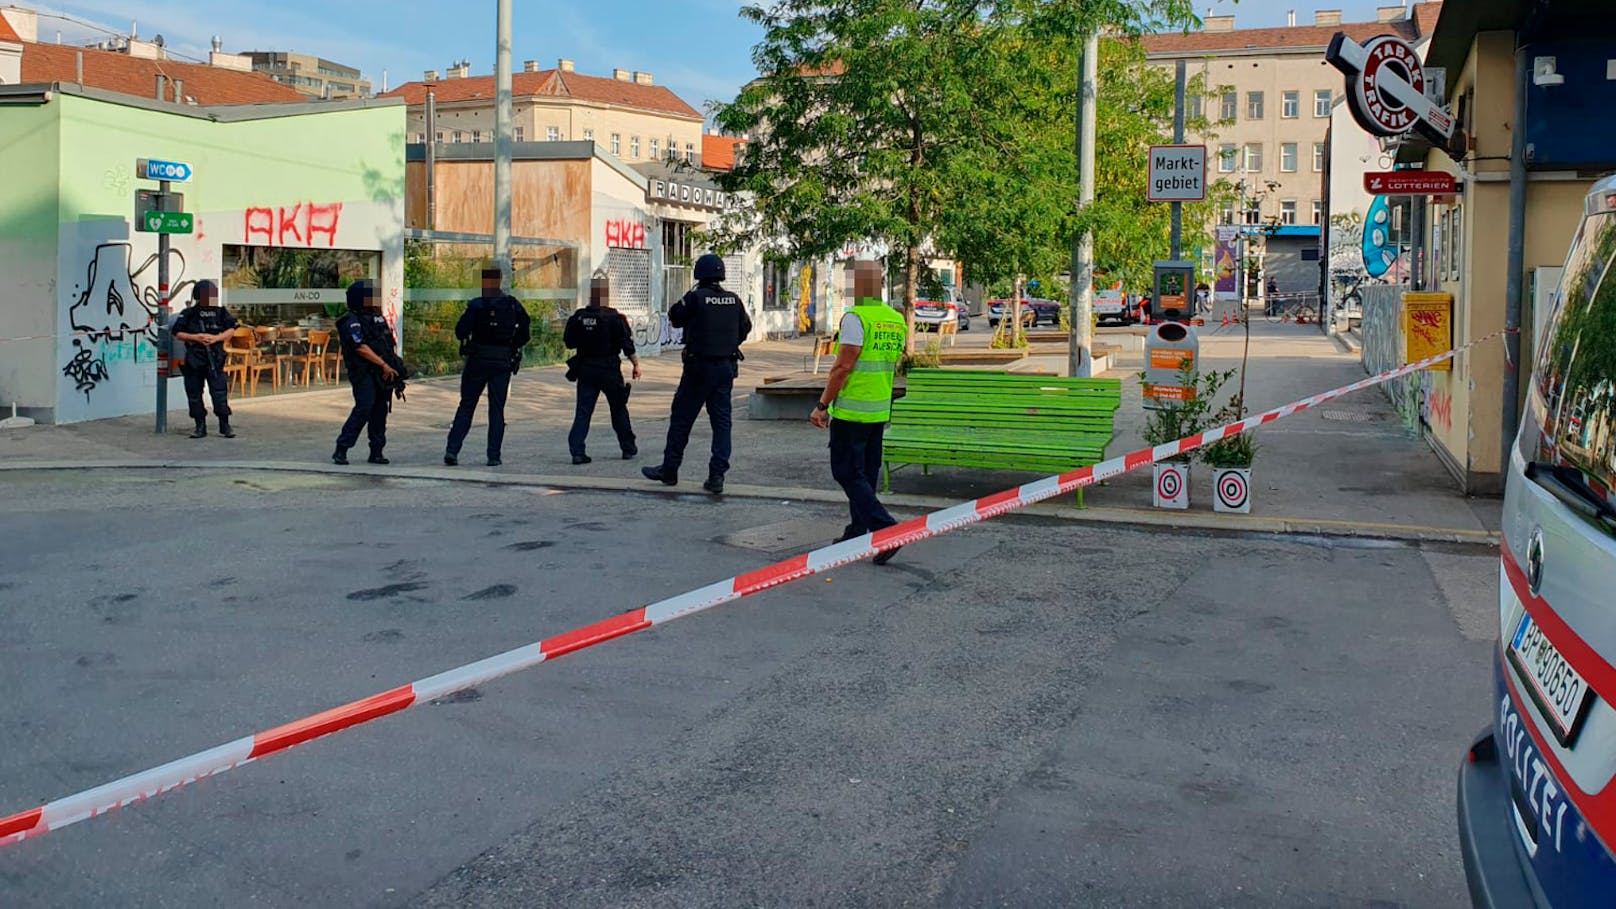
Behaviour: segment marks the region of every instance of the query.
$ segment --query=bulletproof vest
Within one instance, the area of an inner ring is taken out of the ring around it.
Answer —
[[[502,353],[508,354],[515,343],[518,327],[518,311],[521,305],[513,298],[506,295],[494,298],[482,298],[478,301],[484,304],[478,308],[478,316],[473,326],[470,340],[473,344],[502,349]]]
[[[341,344],[345,367],[352,376],[378,371],[374,365],[357,354],[357,347],[362,344],[384,360],[397,359],[394,350],[394,338],[386,320],[380,313],[359,312],[349,311],[337,320],[337,329]]]
[[[572,316],[580,334],[577,350],[581,357],[601,358],[605,357],[616,358],[622,348],[622,340],[619,334],[623,318],[619,312],[609,306],[587,307],[578,311]]]
[[[683,301],[687,309],[685,332],[686,354],[699,357],[730,358],[737,355],[740,342],[740,329],[743,313],[741,301],[737,295],[717,285],[702,285],[688,293]]]
[[[216,334],[223,330],[225,322],[225,309],[217,306],[194,306],[182,312],[172,327],[172,331],[201,334]],[[211,356],[216,356],[211,351],[214,346],[188,340],[185,345],[187,362],[201,365],[206,364]],[[223,356],[221,351],[217,356]]]

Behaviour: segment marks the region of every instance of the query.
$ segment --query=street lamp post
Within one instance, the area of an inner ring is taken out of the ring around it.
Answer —
[[[494,215],[494,258],[510,282],[513,278],[511,267],[512,199],[512,82],[511,59],[512,35],[512,0],[497,0],[495,87],[496,91],[495,132]]]

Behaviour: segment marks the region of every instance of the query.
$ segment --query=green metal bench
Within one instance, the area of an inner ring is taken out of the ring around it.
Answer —
[[[1029,471],[1053,475],[1100,462],[1114,434],[1114,415],[1121,402],[1121,380],[1060,378],[970,370],[918,369],[908,373],[906,395],[894,402],[891,421],[884,436],[885,490],[890,492],[894,466],[919,465],[929,476],[929,465]],[[1078,505],[1084,501],[1079,489]]]

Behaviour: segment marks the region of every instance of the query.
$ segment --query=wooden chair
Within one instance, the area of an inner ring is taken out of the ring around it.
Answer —
[[[302,369],[303,383],[306,387],[311,386],[311,372],[319,377],[322,384],[326,384],[326,365],[332,332],[323,330],[310,330],[307,335],[308,348],[304,353],[297,356],[294,361],[294,369],[300,365]]]
[[[238,389],[245,394],[248,382],[248,369],[255,350],[255,335],[250,329],[238,327],[226,341],[224,347],[227,357],[223,371],[233,390]]]
[[[818,375],[822,357],[833,355],[836,345],[836,337],[832,335],[819,335],[816,339],[814,354],[814,361],[813,374]]]
[[[295,374],[298,357],[296,346],[304,340],[302,329],[294,326],[281,326],[276,329],[273,354],[277,383],[281,380],[282,370],[285,366],[285,382],[289,385],[294,384]]]

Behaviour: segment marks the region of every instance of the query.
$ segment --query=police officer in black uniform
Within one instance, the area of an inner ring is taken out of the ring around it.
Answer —
[[[192,294],[193,305],[178,315],[171,325],[172,336],[186,345],[186,353],[180,369],[191,416],[196,425],[190,439],[201,439],[207,437],[206,414],[202,393],[205,382],[212,399],[214,412],[219,420],[219,433],[226,438],[236,437],[228,419],[232,412],[228,403],[228,382],[223,372],[226,355],[223,344],[238,324],[234,316],[218,304],[219,292],[217,284],[210,280],[202,280],[193,285]]]
[[[731,452],[731,394],[741,355],[739,347],[751,330],[751,322],[738,296],[720,286],[725,277],[725,264],[718,255],[709,254],[699,257],[693,271],[698,285],[670,308],[668,315],[671,326],[684,328],[683,373],[672,404],[669,431],[661,465],[642,468],[642,475],[670,486],[677,484],[677,475],[694,421],[704,405],[707,410],[713,434],[709,473],[703,488],[714,494],[721,494]]]
[[[402,393],[406,371],[396,352],[394,335],[381,311],[374,282],[360,278],[347,289],[348,312],[337,320],[337,330],[355,404],[338,437],[332,460],[339,465],[348,465],[347,451],[357,443],[360,430],[368,427],[369,462],[375,464],[391,463],[382,453],[386,443],[386,425],[393,395]]]
[[[625,459],[635,458],[638,452],[627,406],[630,388],[623,380],[619,353],[627,357],[632,365],[632,379],[639,380],[641,369],[630,327],[624,314],[609,306],[609,279],[602,274],[592,280],[590,304],[572,315],[565,326],[564,344],[578,353],[568,361],[568,376],[577,382],[577,394],[575,416],[568,438],[573,465],[590,464],[585,444],[598,397],[604,393],[610,410],[612,426]]]
[[[520,367],[522,350],[530,340],[530,316],[516,299],[502,291],[503,270],[495,264],[482,270],[483,294],[469,304],[456,326],[455,335],[461,342],[465,363],[462,374],[460,402],[449,433],[444,458],[445,465],[456,466],[461,447],[469,431],[478,402],[487,388],[489,423],[487,446],[487,465],[493,467],[500,466],[505,425],[504,410],[512,377]]]

